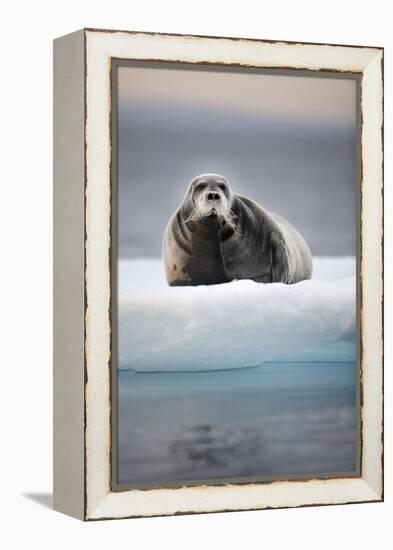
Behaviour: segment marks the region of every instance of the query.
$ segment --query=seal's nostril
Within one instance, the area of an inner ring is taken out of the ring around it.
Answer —
[[[216,201],[220,200],[220,195],[217,193],[211,192],[207,194],[207,199],[210,201]]]

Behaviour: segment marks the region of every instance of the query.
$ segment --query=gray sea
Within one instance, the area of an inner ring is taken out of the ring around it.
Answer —
[[[293,363],[265,363],[258,367],[226,371],[157,373],[139,373],[129,370],[118,370],[118,483],[149,485],[192,481],[253,478],[285,478],[295,476],[355,474],[357,465],[357,408],[356,404],[357,370],[355,363]]]

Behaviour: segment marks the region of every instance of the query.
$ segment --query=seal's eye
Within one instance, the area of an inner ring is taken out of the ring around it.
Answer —
[[[229,192],[227,187],[226,184],[222,183],[218,185],[219,189],[223,192],[226,197],[229,198]]]
[[[201,183],[197,185],[195,189],[197,191],[201,191],[206,188],[206,184],[202,183]]]

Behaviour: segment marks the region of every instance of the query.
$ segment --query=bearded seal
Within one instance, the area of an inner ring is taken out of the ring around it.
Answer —
[[[169,220],[163,239],[163,256],[167,281],[170,286],[187,285],[206,285],[222,283],[240,279],[250,279],[257,282],[293,284],[306,279],[310,279],[312,275],[312,259],[310,249],[302,236],[286,219],[265,209],[251,199],[234,193],[229,182],[224,176],[217,174],[201,174],[190,182],[182,204]]]

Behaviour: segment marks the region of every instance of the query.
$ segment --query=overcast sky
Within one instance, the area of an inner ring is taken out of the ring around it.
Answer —
[[[175,69],[168,63],[162,68],[120,67],[118,82],[119,98],[118,107],[119,257],[160,257],[162,235],[169,217],[182,201],[188,183],[197,173],[218,172],[228,177],[234,190],[250,197],[268,209],[283,215],[301,231],[310,245],[313,254],[328,255],[354,254],[356,249],[356,87],[353,79],[302,77],[235,72]]]

